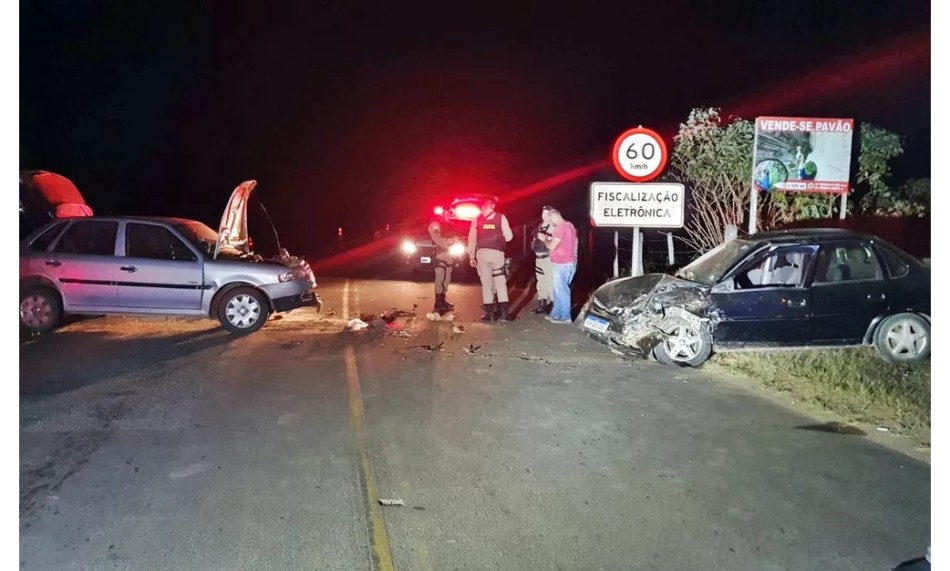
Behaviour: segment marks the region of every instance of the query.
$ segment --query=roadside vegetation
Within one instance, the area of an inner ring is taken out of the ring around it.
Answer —
[[[713,366],[744,375],[766,387],[790,394],[799,400],[818,405],[849,420],[887,428],[894,432],[907,434],[919,442],[929,445],[931,395],[930,390],[930,360],[914,365],[891,365],[878,358],[873,349],[852,349],[767,352],[742,352],[717,354],[712,362]]]

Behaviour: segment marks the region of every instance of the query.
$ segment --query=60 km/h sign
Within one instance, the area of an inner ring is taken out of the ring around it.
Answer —
[[[647,182],[656,178],[663,172],[668,162],[668,155],[667,148],[661,136],[653,130],[641,127],[637,127],[626,131],[618,137],[614,144],[612,152],[612,161],[619,174],[628,180],[635,182]]]

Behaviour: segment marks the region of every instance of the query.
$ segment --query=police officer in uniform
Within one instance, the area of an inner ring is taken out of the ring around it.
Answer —
[[[550,252],[545,243],[538,237],[542,235],[550,239],[552,230],[550,218],[550,213],[554,208],[545,204],[542,209],[542,222],[535,231],[532,246],[536,259],[535,266],[538,307],[530,311],[535,314],[547,314],[551,311],[553,297],[552,264],[550,258]]]
[[[492,305],[496,294],[500,307],[498,319],[502,321],[511,321],[512,317],[508,314],[509,302],[507,286],[505,245],[513,239],[513,234],[507,219],[504,215],[495,211],[496,199],[487,199],[481,207],[481,215],[471,224],[468,240],[468,251],[472,266],[477,268],[482,287],[483,306],[485,313],[482,318],[483,322],[496,320]]]
[[[449,250],[450,246],[455,242],[454,237],[449,235],[449,226],[445,224],[447,216],[443,215],[432,219],[427,228],[429,235],[436,247],[436,252],[434,258],[434,279],[435,297],[434,312],[443,313],[454,309],[454,305],[445,300],[451,277],[452,271],[455,261]]]

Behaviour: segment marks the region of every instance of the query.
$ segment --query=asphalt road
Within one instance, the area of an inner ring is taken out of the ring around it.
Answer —
[[[476,323],[478,295],[472,285],[454,289],[458,323],[429,322],[424,315],[432,301],[430,285],[405,281],[332,281],[320,283],[326,311],[297,310],[247,338],[231,338],[210,321],[92,318],[20,347],[20,544],[22,569],[514,569],[723,569],[746,570],[886,569],[923,553],[930,539],[930,466],[856,436],[805,430],[814,421],[697,371],[665,368],[648,361],[622,361],[570,326],[554,325],[526,313],[505,326]],[[348,316],[398,309],[412,312],[415,303],[417,319],[399,318],[395,329],[343,332]],[[403,500],[404,506],[379,506],[379,499]]]

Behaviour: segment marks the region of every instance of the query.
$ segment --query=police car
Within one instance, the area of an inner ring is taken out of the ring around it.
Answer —
[[[463,273],[468,266],[468,257],[466,244],[471,222],[479,216],[482,203],[490,196],[470,195],[456,198],[447,204],[434,206],[433,215],[441,219],[443,234],[450,239],[457,239],[448,250],[455,260],[455,267]],[[400,250],[407,264],[415,271],[430,272],[435,268],[437,248],[428,233],[427,224],[420,228],[416,234],[404,238],[400,244]]]

